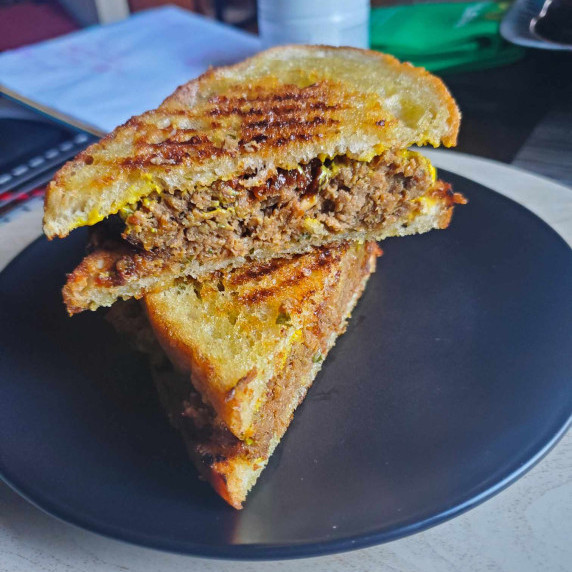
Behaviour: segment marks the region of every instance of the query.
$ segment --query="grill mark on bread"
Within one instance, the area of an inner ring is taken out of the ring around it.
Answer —
[[[178,163],[190,157],[195,157],[202,159],[209,157],[217,157],[223,155],[236,154],[237,151],[228,150],[216,145],[205,135],[193,135],[187,140],[178,141],[174,140],[166,140],[160,143],[150,143],[140,144],[137,156],[124,158],[121,162],[122,167],[142,169],[154,165],[153,161],[158,159],[170,162]]]
[[[214,106],[198,114],[185,110],[171,110],[164,117],[168,124],[159,128],[157,133],[169,133],[167,138],[153,142],[145,135],[150,128],[141,117],[133,117],[126,123],[137,132],[133,143],[138,152],[116,162],[123,168],[129,170],[144,170],[151,166],[177,164],[187,161],[213,159],[225,156],[235,157],[241,153],[255,153],[261,144],[270,148],[281,148],[293,142],[306,142],[323,138],[328,131],[341,123],[340,113],[349,106],[334,100],[330,101],[332,85],[321,82],[302,88],[292,85],[286,85],[277,93],[265,87],[254,89],[251,96],[216,96],[209,99],[207,105]],[[240,124],[238,132],[234,133],[237,141],[236,146],[228,145],[218,131],[224,128],[224,120],[233,116],[253,119]],[[204,128],[204,115],[217,120],[208,124],[214,133],[206,134]],[[200,124],[195,129],[179,126],[186,118],[191,125],[197,120]],[[375,124],[381,125],[386,122],[382,119]]]
[[[285,264],[283,260],[275,257],[268,262],[250,266],[248,266],[246,270],[240,267],[231,275],[228,281],[229,286],[238,286],[246,283],[252,280],[260,279],[272,273]],[[304,254],[296,254],[289,260],[294,261],[300,258]]]
[[[277,296],[279,292],[304,280],[310,274],[320,269],[327,271],[331,266],[338,263],[342,253],[335,248],[323,247],[318,257],[313,258],[310,264],[306,264],[303,268],[297,268],[286,276],[281,280],[275,282],[272,287],[256,289],[252,292],[239,296],[238,300],[245,305],[250,305],[257,304],[268,298]],[[306,291],[304,296],[311,296],[314,291]],[[256,278],[255,273],[254,274],[251,279]]]
[[[263,263],[253,264],[235,269],[229,276],[227,283],[230,287],[237,287],[252,281],[257,281],[273,273],[278,269],[290,265],[294,265],[302,258],[307,255],[303,253],[293,255],[290,259],[275,258]],[[335,252],[340,256],[346,252],[349,246],[348,243],[339,243],[339,244],[317,247],[315,251],[327,256]],[[310,266],[306,265],[302,269],[304,276],[307,276],[311,270],[319,267],[318,263]]]
[[[287,119],[284,119],[280,117],[271,117],[273,116],[261,120],[245,124],[244,129],[245,132],[260,130],[268,131],[270,129],[281,129],[294,126],[309,127],[320,125],[328,125],[339,124],[338,120],[331,118],[325,118],[320,116],[316,116],[305,121],[300,121],[300,119],[295,117]]]
[[[242,127],[239,141],[235,149],[214,143],[207,135],[198,135],[196,130],[190,129],[180,129],[173,136],[158,143],[137,143],[138,153],[135,157],[127,157],[121,160],[122,167],[142,169],[158,163],[164,162],[178,163],[190,157],[196,157],[200,159],[230,155],[234,156],[243,151],[252,151],[256,149],[248,147],[254,143],[259,144],[264,143],[280,147],[292,141],[306,141],[323,136],[321,132],[315,130],[319,127],[326,129],[337,125],[341,122],[335,118],[316,116],[304,120],[299,117],[285,118],[281,116],[274,116],[258,121],[248,123]],[[284,136],[285,131],[289,136]]]
[[[285,141],[300,140],[308,140],[314,137],[320,137],[322,133],[318,132],[309,135],[308,129],[315,128],[321,126],[325,128],[340,124],[339,120],[329,117],[316,116],[303,121],[299,117],[287,118],[273,116],[259,121],[248,123],[245,125],[241,133],[242,136],[238,146],[243,146],[252,141],[261,142],[265,142],[272,145],[282,145]],[[285,131],[290,134],[287,138],[283,136]]]
[[[247,109],[242,109],[238,107],[234,107],[227,110],[216,108],[207,111],[208,115],[216,117],[225,117],[233,115],[244,117],[274,115],[280,115],[284,117],[294,114],[298,114],[305,109],[309,109],[313,111],[320,111],[324,112],[331,111],[340,111],[348,108],[340,104],[329,104],[317,101],[305,102],[303,107],[296,105],[286,105],[279,104],[263,109],[259,107],[251,107]]]
[[[300,105],[284,105],[281,101],[279,104],[263,109],[259,107],[251,107],[247,109],[242,109],[238,107],[234,107],[226,109],[220,108],[213,108],[207,112],[208,115],[218,117],[225,117],[231,115],[235,115],[240,117],[261,116],[275,114],[279,114],[283,116],[287,116],[291,114],[298,114],[301,110]],[[339,111],[348,108],[341,104],[330,104],[319,101],[306,101],[303,108],[325,112],[328,111]]]
[[[289,259],[285,260],[278,258],[272,259],[268,262],[249,266],[247,270],[240,268],[236,269],[229,279],[229,286],[239,286],[254,280],[259,280],[264,277],[287,265],[295,266],[297,262],[306,255],[302,253],[293,256]],[[310,264],[306,264],[301,268],[303,276],[308,276],[312,271],[326,265],[321,261],[333,257],[334,253],[338,254],[336,261],[342,253],[346,251],[348,247],[346,243],[342,243],[337,245],[318,247],[314,250],[319,253],[319,258],[315,260]]]
[[[305,87],[299,87],[293,84],[284,84],[280,86],[268,87],[259,85],[255,86],[248,95],[242,95],[238,96],[230,95],[216,95],[209,98],[208,103],[213,105],[215,109],[222,110],[241,106],[246,104],[255,103],[262,105],[268,103],[291,101],[299,102],[309,100],[313,98],[323,101],[330,95],[331,89],[335,86],[334,82],[322,81],[311,84]]]
[[[282,93],[276,93],[262,94],[254,98],[239,97],[235,98],[220,96],[209,100],[217,106],[206,113],[212,116],[219,116],[236,115],[241,117],[262,116],[261,120],[247,122],[241,125],[241,131],[246,132],[253,130],[283,129],[294,126],[300,129],[300,126],[313,127],[320,125],[331,125],[339,122],[336,118],[317,115],[304,118],[303,114],[319,111],[338,111],[345,107],[338,103],[331,104],[322,100],[326,94],[324,89],[317,85],[299,89],[295,86],[287,86]],[[319,96],[320,100],[311,100]]]

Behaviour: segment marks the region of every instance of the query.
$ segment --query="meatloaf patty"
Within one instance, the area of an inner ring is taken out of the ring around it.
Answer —
[[[281,245],[287,242],[303,242],[322,234],[364,230],[406,219],[422,207],[416,200],[430,192],[448,192],[444,184],[435,183],[433,168],[428,161],[417,153],[406,151],[388,151],[367,162],[353,160],[345,157],[322,161],[316,159],[293,170],[280,170],[260,186],[250,186],[248,175],[227,181],[217,181],[209,187],[198,188],[194,191],[169,193],[155,191],[132,208],[124,209],[121,214],[125,222],[124,238],[134,245],[147,251],[168,254],[177,259],[209,259],[211,255],[243,256],[252,255],[261,244]]]

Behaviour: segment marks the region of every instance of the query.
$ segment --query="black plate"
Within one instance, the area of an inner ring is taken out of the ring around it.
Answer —
[[[65,275],[81,257],[85,235],[78,231],[64,241],[37,240],[0,275],[2,361],[0,365],[0,469],[6,481],[38,506],[63,519],[100,533],[146,546],[199,555],[239,558],[280,558],[322,554],[380,543],[434,525],[479,503],[513,481],[540,459],[564,432],[572,412],[572,305],[572,252],[553,230],[521,206],[471,181],[443,173],[471,202],[458,208],[450,230],[384,242],[385,253],[348,328],[331,355],[242,512],[232,510],[198,479],[179,439],[162,415],[144,362],[118,339],[100,312],[67,318],[58,293]]]

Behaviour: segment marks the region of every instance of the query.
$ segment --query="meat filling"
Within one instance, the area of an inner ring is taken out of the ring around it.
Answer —
[[[278,246],[288,242],[308,241],[317,235],[376,229],[413,215],[421,206],[414,200],[430,191],[435,184],[431,164],[417,153],[389,151],[367,162],[341,157],[323,162],[317,159],[290,171],[280,170],[262,186],[248,186],[248,175],[228,181],[217,181],[208,187],[189,192],[159,193],[155,191],[131,209],[124,209],[122,215],[126,224],[123,237],[136,246],[152,252],[167,253],[178,258],[207,259],[224,253],[231,256],[245,256],[253,253],[261,244]]]

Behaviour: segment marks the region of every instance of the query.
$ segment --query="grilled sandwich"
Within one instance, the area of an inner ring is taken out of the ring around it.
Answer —
[[[344,329],[347,320],[376,264],[376,257],[380,252],[375,243],[360,244],[356,242],[316,248],[310,253],[250,265],[232,271],[220,272],[201,282],[189,278],[181,280],[163,292],[146,295],[140,303],[132,301],[116,305],[109,314],[117,329],[128,333],[139,348],[151,356],[155,382],[172,424],[181,431],[192,459],[221,496],[236,508],[240,508],[289,424],[295,409],[305,396],[328,352]]]
[[[45,205],[44,228],[47,237],[66,236],[73,228],[107,221],[115,233],[96,231],[95,248],[69,277],[63,294],[70,313],[110,305],[118,298],[139,297],[147,292],[167,287],[179,276],[203,277],[219,269],[308,252],[317,246],[350,240],[377,240],[447,227],[455,203],[464,201],[437,177],[428,159],[407,149],[412,145],[455,145],[460,119],[458,108],[443,83],[427,72],[380,53],[348,48],[292,46],[271,49],[237,65],[213,69],[178,89],[155,110],[133,118],[99,142],[91,146],[59,171],[48,188]]]

